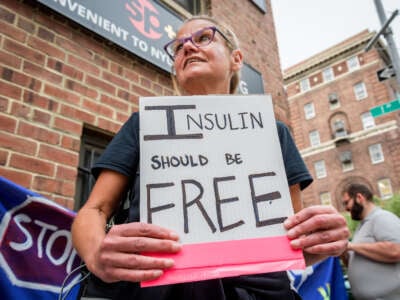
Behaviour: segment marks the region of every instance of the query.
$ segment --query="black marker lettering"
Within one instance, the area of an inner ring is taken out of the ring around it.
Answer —
[[[216,232],[216,228],[211,219],[208,215],[202,204],[200,200],[203,194],[204,190],[202,186],[198,181],[192,180],[182,180],[181,182],[183,197],[183,204],[184,226],[184,232],[187,233],[189,232],[188,219],[188,207],[192,206],[192,205],[196,204],[211,230],[214,234]],[[189,202],[187,202],[187,198],[186,187],[187,184],[191,184],[196,186],[199,190],[200,192],[198,196],[193,200]]]
[[[221,208],[222,204],[237,201],[240,199],[237,197],[222,199],[221,200],[220,194],[218,188],[218,183],[224,181],[235,180],[235,176],[228,176],[226,177],[217,177],[213,179],[214,190],[216,203],[216,208],[219,227],[221,232],[223,232],[234,228],[244,224],[245,222],[242,220],[238,221],[235,223],[228,225],[224,226],[223,223],[222,216],[222,212]]]
[[[151,194],[150,196],[151,189],[159,188],[163,188],[167,187],[174,186],[174,183],[170,182],[169,183],[149,184],[146,185],[147,195],[147,221],[148,223],[152,223],[152,213],[171,208],[175,206],[176,205],[172,203],[155,207],[151,207]]]
[[[259,202],[270,201],[274,200],[281,199],[281,195],[279,191],[275,191],[267,194],[256,195],[253,180],[255,178],[271,176],[276,176],[276,172],[266,172],[268,173],[253,174],[249,175],[249,181],[251,190],[251,194],[254,212],[256,220],[256,227],[260,227],[270,225],[281,223],[287,218],[285,217],[268,219],[266,220],[260,220],[258,205]]]
[[[167,128],[168,134],[150,135],[145,135],[144,138],[145,141],[154,140],[163,140],[186,139],[202,139],[204,135],[200,134],[176,134],[175,121],[174,110],[193,109],[197,107],[194,105],[176,105],[164,106],[145,106],[144,109],[147,110],[165,110],[166,114]]]

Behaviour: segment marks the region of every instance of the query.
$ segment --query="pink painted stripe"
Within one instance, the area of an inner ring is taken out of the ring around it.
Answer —
[[[303,269],[305,265],[301,250],[294,250],[290,247],[288,238],[284,236],[275,237],[229,241],[183,245],[182,250],[176,254],[145,254],[155,257],[164,258],[168,257],[174,259],[175,263],[174,267],[165,271],[164,275],[157,280],[142,282],[141,287],[202,280],[248,274],[264,273],[292,269]]]

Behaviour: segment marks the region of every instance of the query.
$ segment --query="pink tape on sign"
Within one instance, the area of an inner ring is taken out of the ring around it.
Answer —
[[[184,245],[179,253],[172,255],[168,254],[150,253],[146,253],[145,255],[162,258],[170,258],[174,259],[175,263],[174,267],[165,271],[163,275],[158,279],[141,283],[141,287],[153,286],[218,278],[261,273],[280,271],[291,269],[305,269],[305,264],[302,251],[291,249],[287,236],[277,236],[275,237],[251,239]]]

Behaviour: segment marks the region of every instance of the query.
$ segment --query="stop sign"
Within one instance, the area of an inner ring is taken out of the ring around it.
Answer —
[[[0,264],[5,271],[9,279],[14,285],[36,289],[45,290],[56,292],[60,291],[62,284],[68,273],[79,265],[80,260],[72,245],[70,229],[74,214],[50,201],[41,197],[27,196],[26,201],[10,210],[4,216],[0,225]],[[71,285],[78,280],[79,274],[75,274],[66,285]]]

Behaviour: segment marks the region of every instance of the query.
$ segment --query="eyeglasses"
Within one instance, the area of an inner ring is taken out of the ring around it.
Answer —
[[[232,44],[228,38],[217,28],[214,26],[209,26],[211,27],[206,27],[199,30],[187,37],[183,38],[175,39],[171,41],[164,46],[164,49],[170,58],[174,61],[176,57],[180,54],[184,44],[188,41],[191,41],[192,44],[198,48],[204,47],[210,44],[214,39],[215,33],[218,32],[232,47]]]

